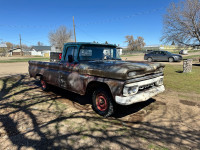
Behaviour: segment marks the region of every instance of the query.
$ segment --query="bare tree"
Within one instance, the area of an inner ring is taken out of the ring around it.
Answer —
[[[131,35],[127,35],[126,37],[125,35],[126,41],[124,41],[128,43],[128,50],[141,50],[145,45],[144,38],[139,36],[139,38],[138,36],[136,40],[133,39],[135,38]]]
[[[6,42],[7,48],[9,50],[13,48],[13,44],[10,42]]]
[[[25,44],[22,44],[22,49],[29,49],[30,47]]]
[[[134,45],[134,39],[132,35],[127,35],[126,37],[125,35],[126,41],[124,41],[128,43],[128,50],[133,50],[135,46]]]
[[[176,4],[175,3],[171,3],[167,10],[167,14],[164,16],[163,29],[163,35],[161,39],[162,42],[169,43],[174,42],[179,45],[193,46],[200,46],[200,4],[199,0],[186,0],[180,2]]]
[[[58,47],[61,51],[63,48],[64,43],[69,42],[73,41],[72,40],[72,35],[73,37],[72,32],[72,31],[67,29],[66,26],[61,26],[55,31],[51,31],[49,34],[49,40],[52,46]]]
[[[138,39],[135,40],[135,45],[136,43],[137,50],[141,50],[145,45],[144,38],[140,36],[136,38]]]

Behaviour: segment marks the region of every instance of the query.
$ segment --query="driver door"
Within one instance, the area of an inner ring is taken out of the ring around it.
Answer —
[[[59,71],[60,79],[60,87],[71,91],[72,77],[72,73],[74,72],[78,72],[78,68],[76,68],[74,67],[78,65],[78,64],[74,62],[75,58],[77,55],[77,47],[75,46],[69,46],[71,47],[67,47],[66,51],[67,51],[63,62],[60,63],[60,73]],[[72,60],[70,63],[69,59],[69,55],[71,57],[72,55]]]

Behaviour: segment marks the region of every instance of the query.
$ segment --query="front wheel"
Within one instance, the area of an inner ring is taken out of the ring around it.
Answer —
[[[168,60],[170,62],[174,62],[174,60],[171,56]]]
[[[102,89],[98,89],[94,91],[92,97],[92,105],[95,112],[102,116],[107,117],[113,114],[114,111],[113,106],[113,101],[110,93],[109,95],[108,92]]]
[[[153,60],[150,56],[147,60],[148,62],[152,62]]]

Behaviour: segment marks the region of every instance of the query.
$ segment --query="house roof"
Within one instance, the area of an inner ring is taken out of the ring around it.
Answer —
[[[22,50],[19,48],[14,48],[9,50],[8,51],[8,52],[12,52],[16,50],[20,50],[18,49]]]
[[[6,48],[8,46],[4,43],[1,43],[0,46],[2,48]]]
[[[37,51],[51,50],[51,46],[34,46],[30,49],[33,49]]]
[[[22,49],[23,52],[28,52],[32,50],[29,49]]]

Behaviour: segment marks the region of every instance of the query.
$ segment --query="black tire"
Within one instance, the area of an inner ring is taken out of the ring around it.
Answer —
[[[48,83],[44,80],[42,79],[44,78],[40,77],[40,81],[41,87],[43,91],[48,91],[49,87]]]
[[[149,62],[153,62],[153,60],[150,56],[149,58],[147,58],[148,63]]]
[[[174,62],[174,58],[171,57],[167,60],[170,62]]]
[[[111,94],[110,94],[106,91],[102,89],[98,89],[94,91],[92,95],[92,106],[95,112],[100,115],[106,117],[107,117],[111,116],[114,112],[113,100]]]

